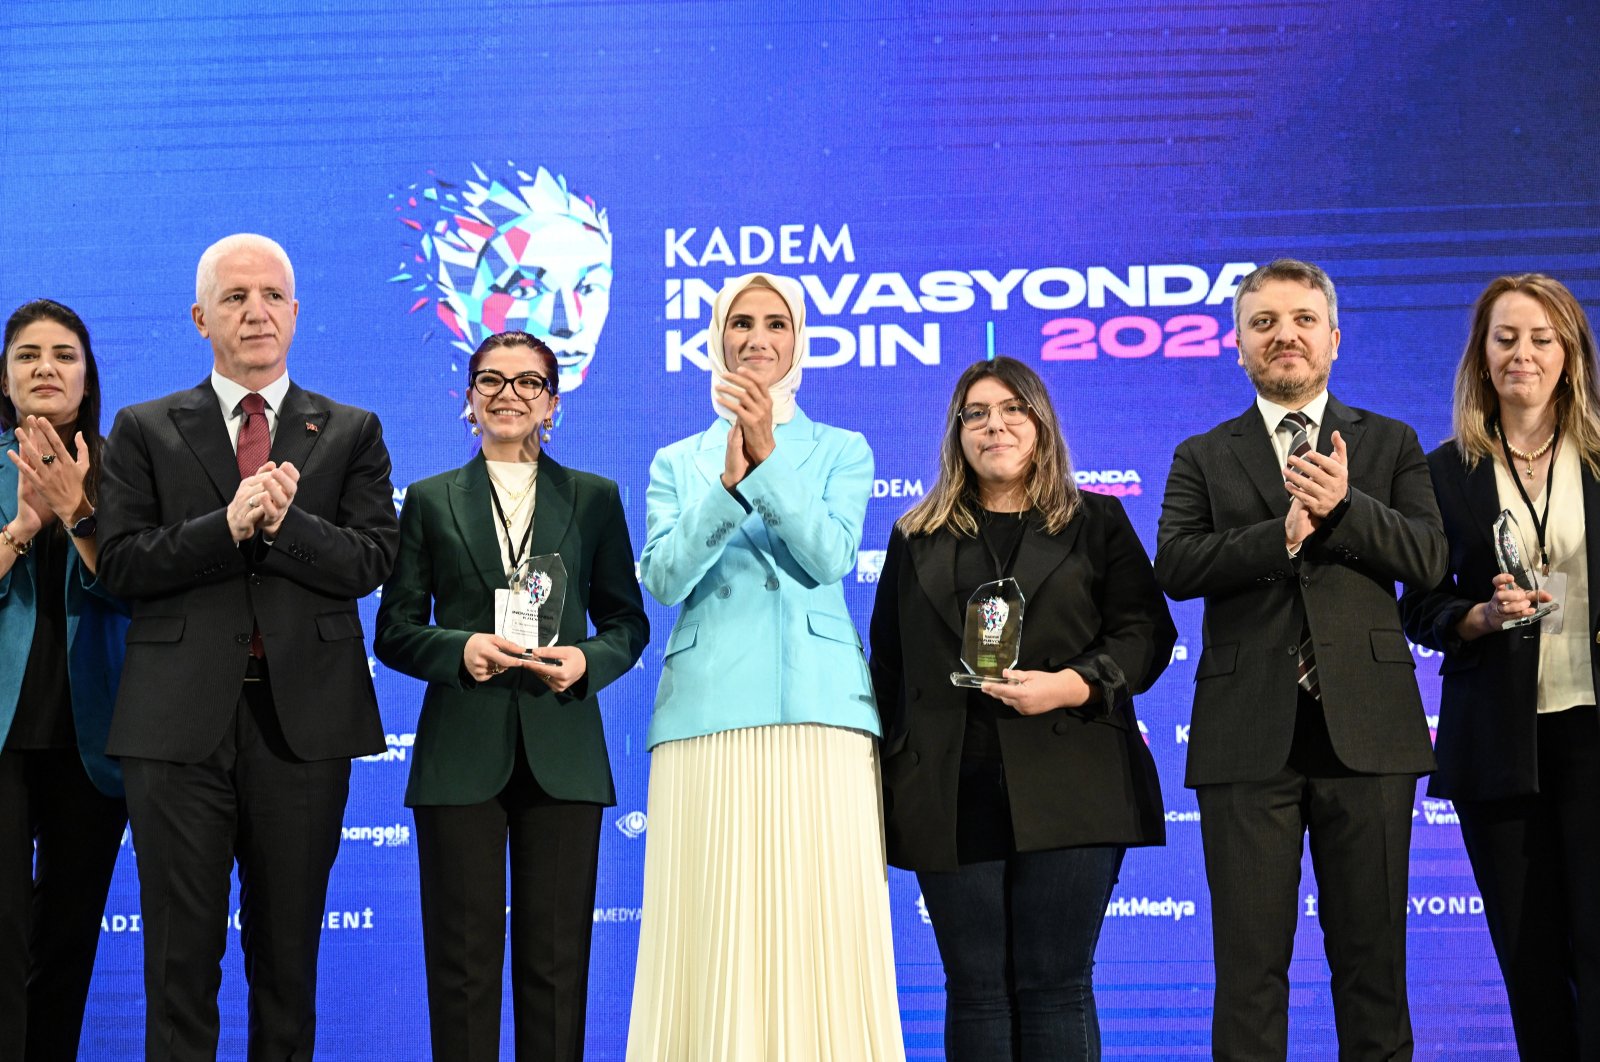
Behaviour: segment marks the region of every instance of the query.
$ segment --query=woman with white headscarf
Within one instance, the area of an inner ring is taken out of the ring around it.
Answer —
[[[668,642],[648,741],[652,752],[643,918],[627,1056],[630,1062],[804,1059],[808,1062],[877,1062],[904,1059],[895,989],[876,749],[880,726],[859,637],[846,609],[841,580],[854,566],[873,477],[872,453],[862,435],[813,422],[794,404],[805,354],[803,293],[792,279],[755,273],[728,282],[714,302],[710,338],[714,425],[661,450],[652,462],[641,574],[646,589],[664,605],[683,606]]]

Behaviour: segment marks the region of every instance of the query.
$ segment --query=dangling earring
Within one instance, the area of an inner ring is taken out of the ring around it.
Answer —
[[[481,436],[482,432],[481,428],[476,421],[475,414],[469,413],[467,420],[471,426],[471,434],[475,437]]]
[[[548,418],[544,421],[540,439],[541,443],[547,444],[551,439],[551,429],[553,426],[553,418]]]

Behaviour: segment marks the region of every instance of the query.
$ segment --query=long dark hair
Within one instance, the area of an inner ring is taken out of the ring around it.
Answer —
[[[27,326],[39,321],[49,321],[59,324],[72,332],[80,343],[84,359],[84,392],[73,429],[63,434],[63,441],[69,448],[74,445],[73,434],[82,433],[88,450],[89,474],[83,487],[91,505],[96,503],[104,438],[100,430],[101,398],[98,369],[87,327],[77,313],[65,305],[50,299],[40,298],[23,304],[7,320],[0,349],[0,377],[8,372],[8,360],[15,337]],[[0,394],[0,430],[11,431],[18,427],[19,417],[10,394]]]

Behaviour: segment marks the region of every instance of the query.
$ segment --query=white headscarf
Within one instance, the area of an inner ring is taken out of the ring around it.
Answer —
[[[795,345],[793,360],[785,375],[769,387],[775,424],[787,423],[794,417],[796,410],[795,396],[801,381],[801,367],[807,353],[808,343],[805,332],[805,306],[803,290],[800,284],[792,278],[757,272],[739,276],[727,282],[714,299],[708,345],[713,367],[712,380],[713,407],[718,416],[731,422],[736,419],[734,413],[715,401],[717,381],[728,375],[729,369],[723,347],[723,337],[730,308],[744,290],[754,284],[768,287],[777,293],[787,306],[793,322]]]

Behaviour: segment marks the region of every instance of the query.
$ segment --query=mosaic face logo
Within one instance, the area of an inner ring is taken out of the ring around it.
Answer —
[[[592,199],[571,194],[565,179],[541,167],[533,175],[508,162],[506,175],[494,176],[474,164],[474,177],[458,183],[434,175],[390,196],[401,222],[417,234],[415,248],[389,281],[408,284],[416,296],[409,309],[414,314],[431,303],[439,322],[452,334],[451,346],[468,355],[488,336],[506,330],[526,331],[543,339],[557,355],[562,394],[581,386],[590,369],[609,310],[613,250],[607,215]]]

